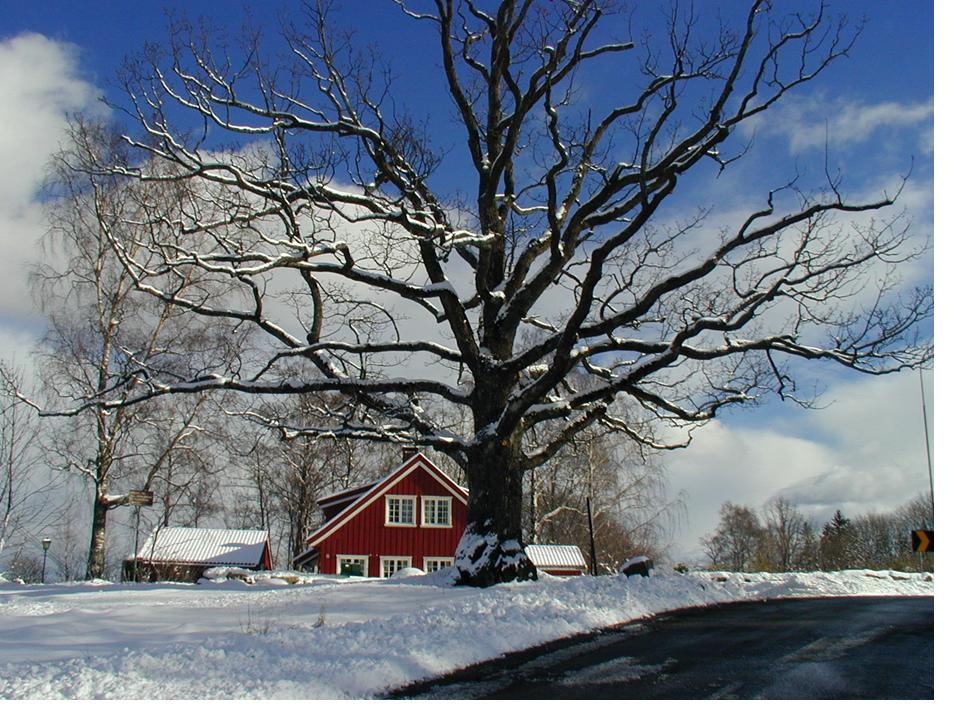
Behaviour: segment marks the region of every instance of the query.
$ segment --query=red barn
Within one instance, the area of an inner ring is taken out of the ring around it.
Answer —
[[[452,565],[455,551],[466,525],[467,490],[457,485],[422,454],[416,452],[382,480],[325,497],[318,502],[324,517],[322,525],[307,538],[307,549],[294,559],[295,568],[326,574],[357,575],[371,577],[388,577],[404,567],[415,567],[428,572]]]

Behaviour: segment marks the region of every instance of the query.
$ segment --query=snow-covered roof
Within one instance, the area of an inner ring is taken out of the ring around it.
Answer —
[[[525,551],[528,557],[537,568],[543,569],[574,568],[585,569],[587,565],[579,547],[575,545],[527,545]]]
[[[247,566],[254,567],[260,562],[268,536],[267,531],[259,530],[185,528],[167,527],[150,534],[139,550],[138,559],[171,562],[188,565],[225,565],[242,567]]]

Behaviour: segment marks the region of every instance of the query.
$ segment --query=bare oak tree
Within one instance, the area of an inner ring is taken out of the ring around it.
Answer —
[[[137,289],[176,309],[261,330],[243,363],[189,374],[140,362],[131,396],[98,401],[104,410],[162,394],[222,390],[261,394],[331,393],[322,427],[284,426],[285,432],[417,444],[445,453],[462,467],[470,492],[467,530],[455,555],[461,583],[481,585],[536,576],[521,539],[522,477],[592,424],[617,429],[641,443],[683,445],[633,427],[617,414],[615,400],[632,403],[652,427],[683,427],[709,420],[723,408],[769,395],[796,396],[790,360],[822,360],[875,375],[923,364],[932,353],[916,330],[932,313],[929,288],[899,297],[891,270],[915,252],[902,225],[883,216],[847,228],[841,218],[881,211],[896,197],[851,201],[827,172],[820,189],[802,189],[797,178],[772,178],[753,209],[706,241],[693,235],[704,215],[668,224],[669,200],[682,196],[696,167],[726,168],[750,146],[745,126],[847,54],[859,30],[813,6],[808,13],[779,15],[769,0],[723,5],[740,20],[702,23],[678,7],[650,17],[664,26],[660,35],[631,40],[626,17],[599,0],[504,0],[491,9],[472,0],[397,1],[397,22],[408,21],[416,45],[429,40],[438,63],[436,91],[450,100],[470,196],[456,199],[437,177],[447,155],[427,124],[393,95],[392,72],[334,28],[327,8],[319,4],[284,30],[287,61],[261,50],[258,34],[226,42],[182,22],[173,28],[168,46],[151,46],[125,72],[128,157],[81,144],[76,155],[91,175],[136,185],[143,200],[135,212],[123,207],[101,227]],[[586,100],[579,81],[593,72],[616,73],[622,80]],[[433,410],[445,404],[469,419],[463,433]],[[588,386],[568,383],[574,372],[592,377]],[[152,191],[176,202],[149,202]],[[535,445],[524,441],[548,423]],[[307,365],[292,381],[289,368]]]

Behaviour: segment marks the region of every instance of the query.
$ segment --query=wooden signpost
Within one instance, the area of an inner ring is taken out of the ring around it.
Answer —
[[[139,581],[138,566],[138,559],[137,555],[138,551],[140,518],[141,506],[153,506],[154,492],[145,490],[134,490],[127,493],[127,503],[136,506],[135,511],[136,520],[135,524],[133,566],[133,575],[131,579],[134,581]]]

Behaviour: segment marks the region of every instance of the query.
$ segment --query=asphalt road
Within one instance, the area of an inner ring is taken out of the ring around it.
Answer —
[[[469,668],[440,679],[411,686],[391,695],[395,698],[442,699],[933,699],[933,598],[855,597],[772,601],[764,603],[742,603],[676,613],[554,643]]]

